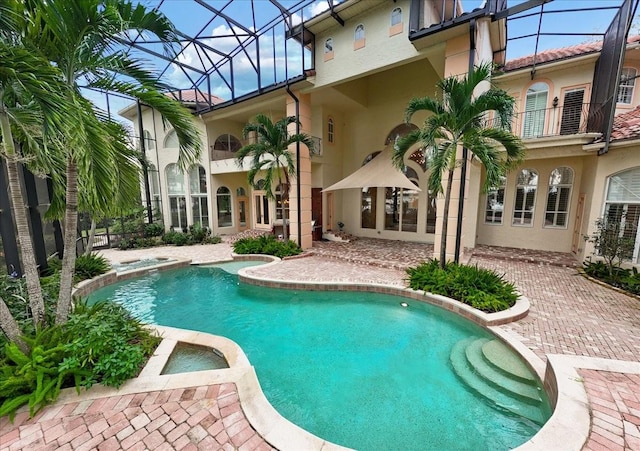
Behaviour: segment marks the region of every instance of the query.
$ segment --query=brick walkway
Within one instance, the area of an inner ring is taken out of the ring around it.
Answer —
[[[121,449],[134,450],[255,450],[264,451],[273,449],[253,429],[242,412],[235,384],[200,386],[196,389],[177,389],[119,396],[49,406],[29,421],[27,412],[18,414],[11,425],[6,416],[0,420],[0,450],[90,450],[109,451]]]
[[[575,262],[570,255],[557,253],[525,252],[507,248],[489,248],[480,246],[469,262],[504,273],[531,302],[530,314],[520,321],[501,327],[517,335],[522,342],[544,360],[547,353],[598,357],[639,362],[640,358],[640,301],[589,281],[575,272]],[[219,394],[200,400],[201,390],[216,390],[212,387],[200,387],[189,399],[175,403],[185,403],[179,410],[190,414],[179,422],[159,404],[162,397],[179,396],[176,391],[147,393],[128,399],[127,405],[88,416],[89,405],[77,404],[48,406],[35,419],[27,421],[23,414],[12,427],[4,417],[0,422],[0,449],[47,449],[47,430],[54,428],[59,433],[51,440],[51,448],[74,449],[90,439],[100,450],[121,437],[121,446],[130,437],[128,444],[152,449],[159,446],[188,449],[252,449],[254,442],[264,449],[270,448],[249,426],[239,408],[227,417]],[[360,238],[350,243],[320,242],[303,257],[284,261],[268,268],[255,267],[250,270],[259,276],[266,271],[271,278],[296,281],[381,283],[404,286],[405,268],[432,256],[432,245]],[[640,376],[581,370],[588,393],[593,415],[592,432],[587,450],[613,449],[640,450],[638,426],[640,415]],[[217,245],[166,247],[127,251],[109,250],[102,253],[113,262],[156,256],[190,258],[197,263],[231,259],[231,247],[227,241]],[[169,418],[165,424],[175,423],[174,436],[149,426],[159,418]],[[119,414],[122,428],[107,438],[104,431],[113,426],[106,415]],[[222,422],[228,439],[213,427]],[[199,414],[207,418],[204,424],[195,420]],[[145,402],[156,407],[149,412],[144,409]],[[240,444],[240,431],[245,442]],[[131,406],[135,398],[139,404]],[[151,419],[151,412],[158,416]]]
[[[579,374],[583,379],[591,407],[592,419],[592,429],[589,439],[583,450],[596,451],[625,451],[640,450],[640,375],[631,375],[591,370],[580,370]]]

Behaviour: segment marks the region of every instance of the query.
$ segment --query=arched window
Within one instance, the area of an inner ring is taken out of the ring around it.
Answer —
[[[233,225],[232,216],[232,210],[231,193],[229,188],[223,186],[217,189],[216,197],[217,203],[217,209],[218,227],[229,227]]]
[[[254,188],[257,192],[254,193],[255,221],[257,225],[265,226],[270,224],[269,200],[264,192],[266,182],[263,178],[254,183]]]
[[[418,213],[419,191],[395,187],[387,187],[385,190],[385,230],[403,231],[410,232],[417,232],[417,221]],[[415,170],[409,167],[405,167],[404,173],[417,187],[419,183],[419,177]]]
[[[356,26],[354,34],[354,41],[361,41],[365,39],[365,28],[363,24],[360,24]]]
[[[390,132],[385,140],[385,145],[394,145],[401,138],[409,133],[419,129],[416,125],[410,123],[408,124],[401,124],[397,126]],[[409,156],[409,160],[416,162],[425,172],[427,167],[425,154],[423,149],[418,149]]]
[[[186,203],[184,179],[184,174],[178,168],[177,164],[168,164],[165,170],[167,182],[171,220],[170,221],[170,226],[183,229],[187,227],[187,220]]]
[[[568,167],[558,167],[553,170],[550,175],[549,181],[546,210],[545,213],[545,227],[558,227],[567,228],[568,216],[574,173],[572,169]]]
[[[246,192],[244,188],[243,187],[239,187],[238,189],[237,187],[236,193],[237,197],[246,197]]]
[[[278,186],[275,193],[276,201],[276,219],[281,220],[283,219],[282,210],[283,201],[282,192],[281,186]],[[284,200],[285,214],[286,219],[289,220],[289,199]]]
[[[327,141],[330,143],[334,143],[334,122],[332,118],[328,118],[327,125]]]
[[[229,134],[224,134],[219,136],[216,140],[214,144],[214,150],[226,151],[236,153],[242,146],[240,140],[233,135]]]
[[[617,102],[625,104],[631,104],[633,100],[633,94],[637,73],[636,68],[626,67],[622,69],[620,82],[617,95]]]
[[[538,172],[534,169],[523,169],[518,174],[516,182],[516,190],[515,203],[513,215],[513,225],[518,225],[533,226],[534,211],[538,181]]]
[[[167,135],[164,142],[164,147],[167,148],[177,148],[179,147],[179,143],[175,130],[171,130]]]
[[[547,101],[549,88],[547,84],[543,82],[537,82],[529,87],[526,96],[524,117],[523,124],[523,138],[530,138],[544,135],[545,119],[547,105]]]
[[[500,176],[500,185],[491,188],[487,191],[485,213],[485,223],[499,225],[503,223],[503,217],[506,183],[506,176]]]
[[[154,209],[160,211],[161,205],[161,193],[160,188],[159,173],[157,169],[154,164],[149,164],[147,170],[148,175],[150,183],[150,188],[152,199]]]
[[[402,12],[401,8],[397,7],[392,10],[391,15],[391,19],[390,23],[391,27],[402,23]]]
[[[145,144],[145,150],[155,150],[155,139],[153,139],[151,134],[148,130],[144,130],[144,135],[143,133]]]
[[[638,234],[640,231],[640,168],[633,168],[611,176],[607,179],[607,189],[604,212],[604,217],[609,225],[617,225],[620,233],[623,237],[627,238],[635,243],[633,253],[627,257],[637,263],[639,259],[639,243]]]
[[[190,171],[189,175],[193,224],[199,224],[203,227],[209,227],[207,192],[207,178],[205,169],[201,166],[193,166]]]

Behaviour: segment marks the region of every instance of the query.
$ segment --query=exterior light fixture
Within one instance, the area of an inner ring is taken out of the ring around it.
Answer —
[[[406,302],[402,302],[401,301],[400,306],[405,308],[409,306],[408,305]]]

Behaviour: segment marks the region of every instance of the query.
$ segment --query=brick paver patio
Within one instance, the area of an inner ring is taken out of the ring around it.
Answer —
[[[30,421],[22,412],[11,425],[6,418],[0,419],[0,450],[35,449],[272,449],[249,424],[241,409],[233,383],[200,387],[195,390],[171,390],[49,406]],[[596,284],[579,275],[575,269],[576,263],[569,254],[530,252],[505,248],[478,247],[470,263],[497,270],[514,283],[531,304],[529,315],[522,320],[501,327],[518,336],[522,342],[545,361],[547,353],[598,357],[639,362],[640,358],[640,300]],[[381,283],[403,286],[405,277],[404,269],[429,257],[434,249],[430,245],[370,239],[359,239],[350,243],[319,243],[302,257],[283,261],[275,266],[250,268],[252,273],[277,279],[295,281]],[[589,397],[592,416],[592,431],[585,449],[594,450],[613,449],[640,450],[640,376],[591,370],[579,370]],[[217,245],[182,247],[167,247],[128,251],[108,250],[102,253],[112,261],[125,261],[154,256],[191,258],[194,264],[231,259],[231,248],[227,241]]]

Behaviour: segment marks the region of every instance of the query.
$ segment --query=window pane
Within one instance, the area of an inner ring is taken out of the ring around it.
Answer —
[[[389,188],[385,188],[385,230],[399,230],[400,208],[400,188]]]
[[[166,173],[168,188],[168,194],[184,194],[185,190],[184,181],[184,175],[178,168],[176,164],[171,164],[166,167]]]
[[[611,176],[610,178],[607,195],[607,201],[628,202],[640,202],[640,169],[633,169]]]
[[[361,228],[376,229],[376,215],[377,193],[377,188],[373,187],[362,191],[361,200]]]
[[[417,190],[412,190],[402,189],[402,210],[401,231],[416,232],[417,230],[418,204],[418,200],[419,196]]]
[[[232,226],[232,216],[231,199],[230,190],[226,187],[220,187],[217,191],[217,205],[218,227],[227,227]]]
[[[437,216],[436,203],[436,197],[432,191],[428,191],[427,208],[426,229],[426,233],[435,233]]]

